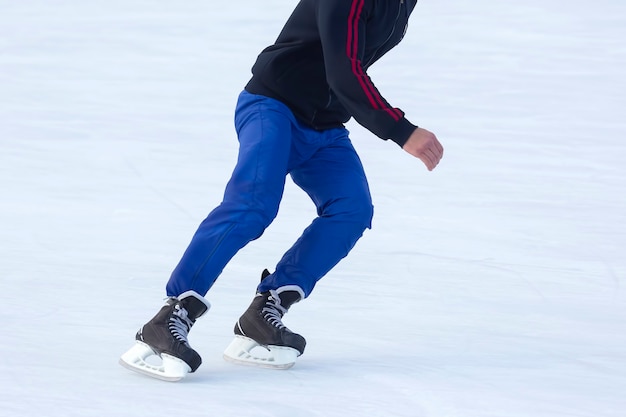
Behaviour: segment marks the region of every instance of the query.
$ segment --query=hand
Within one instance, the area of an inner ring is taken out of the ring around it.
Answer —
[[[430,172],[437,166],[443,155],[443,147],[434,134],[422,128],[417,128],[410,136],[406,143],[404,144],[403,149],[410,154],[420,159],[425,165]]]

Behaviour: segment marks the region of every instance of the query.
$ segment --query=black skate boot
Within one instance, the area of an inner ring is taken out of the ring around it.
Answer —
[[[201,296],[194,291],[188,291],[177,297],[167,298],[166,303],[156,315],[136,333],[136,346],[123,355],[120,362],[124,367],[166,380],[179,380],[189,372],[194,372],[200,366],[202,361],[200,355],[191,348],[187,339],[189,331],[197,319],[207,312],[211,305]],[[162,363],[158,365],[152,365],[144,359],[154,355],[161,357]]]
[[[282,322],[282,318],[291,306],[302,299],[302,290],[298,287],[287,286],[261,293],[257,293],[251,304],[234,326],[235,339],[225,352],[225,359],[235,362],[260,366],[276,368],[289,368],[294,364],[297,357],[303,354],[306,344],[305,338],[289,330]],[[265,352],[252,353],[251,350],[257,347],[264,348]],[[263,278],[270,273],[264,272]]]
[[[249,307],[240,318],[236,324],[234,330],[236,335],[244,336],[252,339],[260,345],[265,346],[284,346],[296,349],[300,355],[304,352],[306,341],[301,335],[294,333],[283,324],[281,319],[288,310],[291,305],[300,300],[300,294],[296,291],[281,291],[279,289],[257,294]]]

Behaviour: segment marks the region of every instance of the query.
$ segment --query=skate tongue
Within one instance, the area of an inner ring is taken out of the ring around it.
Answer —
[[[267,277],[271,274],[268,269],[264,269],[261,275],[261,282]]]
[[[287,310],[294,304],[300,301],[304,298],[304,294],[301,288],[294,285],[290,285],[281,287],[275,290],[270,290],[270,294],[279,302],[281,306]]]
[[[189,318],[193,321],[205,314],[211,307],[210,303],[206,299],[196,292],[192,290],[183,293],[177,297],[183,307],[187,310]]]

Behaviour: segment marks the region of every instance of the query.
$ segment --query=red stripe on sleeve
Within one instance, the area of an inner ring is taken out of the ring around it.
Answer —
[[[401,112],[397,109],[393,109],[388,107],[379,93],[369,78],[363,70],[362,64],[358,58],[358,24],[365,0],[353,0],[348,21],[348,30],[347,37],[346,52],[352,64],[352,71],[359,83],[362,89],[367,97],[370,104],[375,110],[384,110],[396,121],[400,120],[402,116]]]

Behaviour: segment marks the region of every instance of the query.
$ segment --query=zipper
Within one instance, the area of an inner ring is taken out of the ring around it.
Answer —
[[[323,110],[327,110],[330,106],[332,102],[332,91],[329,86],[328,91],[328,99],[326,105],[321,109]],[[311,118],[311,123],[314,127],[315,125],[315,120],[317,116],[318,113],[318,109],[315,109]]]
[[[392,29],[390,33],[382,44],[375,50],[370,59],[364,66],[364,68],[367,68],[371,62],[375,59],[376,55],[381,48],[387,44],[387,43],[392,37],[395,32],[405,0],[400,0],[399,5],[398,11],[393,25]],[[408,13],[408,9],[406,9],[406,13]]]
[[[383,43],[375,50],[370,59],[364,66],[364,68],[367,68],[371,62],[375,59],[376,55],[380,49],[386,45],[392,37],[395,32],[403,7],[405,0],[400,0],[397,14],[395,18],[393,26],[391,31]],[[324,111],[331,105],[332,101],[332,91],[329,87],[328,94],[328,100],[326,104],[323,109]],[[311,124],[315,125],[314,121],[315,121],[318,111],[316,108],[311,118]],[[405,11],[408,19],[408,8],[405,7]]]

